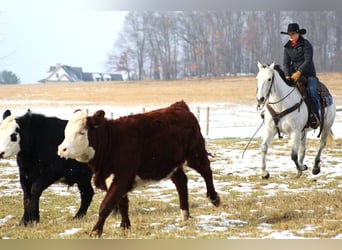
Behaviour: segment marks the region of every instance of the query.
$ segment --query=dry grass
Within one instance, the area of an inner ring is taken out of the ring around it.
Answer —
[[[103,237],[108,238],[140,239],[209,238],[261,238],[271,233],[258,229],[259,224],[267,224],[272,232],[290,231],[301,237],[330,238],[342,233],[341,223],[342,217],[341,209],[342,205],[341,177],[322,185],[304,177],[299,179],[292,179],[288,176],[274,177],[270,181],[261,180],[258,175],[245,177],[234,175],[224,175],[215,171],[214,181],[224,183],[221,189],[222,207],[215,208],[207,202],[203,189],[194,189],[190,187],[190,204],[193,218],[185,224],[179,222],[178,199],[175,189],[168,194],[170,201],[163,202],[148,192],[148,188],[142,189],[143,195],[138,193],[130,195],[130,210],[132,230],[122,231],[119,227],[119,216],[112,216],[106,221]],[[96,83],[58,83],[6,86],[0,84],[0,108],[6,108],[12,105],[19,106],[6,101],[19,100],[39,100],[62,101],[69,105],[76,101],[99,105],[135,106],[140,105],[167,105],[183,98],[187,103],[229,102],[255,105],[255,77],[233,77],[231,78],[160,82],[156,81]],[[19,227],[18,223],[22,215],[22,193],[8,197],[0,197],[0,220],[9,215],[14,216],[4,224],[0,224],[0,238],[6,237],[24,239],[77,238],[86,238],[96,221],[99,206],[104,194],[97,190],[86,218],[79,221],[71,220],[73,213],[68,207],[73,206],[77,208],[79,201],[77,189],[74,187],[69,190],[71,196],[61,196],[48,189],[43,194],[41,201],[41,224],[30,227]],[[342,105],[342,73],[319,74],[320,79],[328,86],[338,105]],[[235,139],[222,139],[208,141],[209,150],[225,148],[242,150],[246,142]],[[273,196],[269,196],[262,187],[270,183],[287,184],[291,190],[308,189],[312,191],[286,192],[280,190]],[[243,183],[251,183],[254,191],[248,193],[241,193],[233,190],[234,187]],[[337,160],[342,157],[341,152],[335,149],[325,150],[331,157],[330,164],[338,164]],[[217,216],[206,225],[202,225],[201,215],[210,215]],[[229,157],[219,158],[211,161],[222,161],[231,164],[233,160]],[[79,227],[78,233],[63,235],[64,231]],[[221,224],[238,219],[246,223],[229,225]],[[197,180],[199,175],[188,173],[189,180]],[[212,230],[207,225],[223,227],[223,231]],[[252,142],[249,149],[259,148],[259,142]],[[312,227],[312,230],[299,231],[306,227]],[[19,180],[17,176],[9,175],[15,181]],[[342,145],[342,140],[336,142],[337,147]],[[281,145],[275,141],[272,148]],[[318,141],[312,141],[312,145],[316,145]],[[156,210],[146,210],[153,207]]]
[[[222,202],[220,207],[216,208],[209,204],[205,196],[205,191],[200,187],[195,188],[189,185],[190,212],[193,218],[184,223],[179,220],[178,197],[172,184],[170,189],[162,189],[158,192],[152,191],[150,186],[142,187],[130,194],[130,214],[132,225],[130,230],[119,229],[120,215],[111,216],[106,220],[103,238],[119,239],[194,239],[258,238],[267,237],[270,233],[287,231],[292,232],[294,236],[308,238],[332,238],[342,233],[342,216],[341,209],[342,193],[339,187],[342,178],[338,178],[330,183],[322,184],[325,178],[321,177],[321,183],[305,177],[299,179],[274,177],[270,180],[261,180],[259,176],[253,176],[223,175],[218,172],[214,172],[214,177],[216,184],[221,183],[220,194]],[[43,194],[41,201],[41,224],[27,227],[17,226],[22,214],[22,202],[21,193],[10,197],[0,197],[1,206],[0,219],[10,215],[14,216],[8,222],[0,226],[0,238],[5,237],[20,239],[80,239],[88,239],[90,231],[97,219],[98,208],[105,193],[97,190],[87,215],[84,219],[77,221],[71,219],[74,213],[70,207],[77,208],[79,202],[77,188],[73,187],[67,191],[71,194],[67,196],[57,194],[48,188]],[[210,150],[217,148],[228,147],[241,150],[241,144],[236,143],[234,139],[210,140],[208,144]],[[271,196],[263,187],[270,184],[289,184],[289,190],[285,191],[281,189]],[[253,190],[249,192],[243,192],[233,191],[233,188],[243,184],[253,185]],[[192,170],[187,172],[189,180],[198,181],[199,175]],[[72,234],[63,234],[74,228],[80,230]],[[341,153],[332,150],[328,152],[333,157]],[[202,216],[211,216],[209,220],[205,220]],[[214,230],[215,226],[221,230]],[[218,157],[216,161],[223,160]],[[339,139],[338,144],[342,143]]]
[[[70,102],[77,101],[86,102],[92,104],[100,104],[125,106],[150,105],[168,105],[176,101],[183,99],[189,103],[218,102],[228,102],[250,104],[255,104],[256,81],[254,76],[249,77],[233,77],[217,79],[204,79],[169,81],[104,82],[78,83],[55,83],[41,84],[19,85],[0,85],[0,98],[3,102],[2,105],[6,105],[6,100],[39,100],[62,101]],[[335,102],[339,105],[342,105],[342,73],[325,73],[319,75],[320,79],[326,84],[335,98]]]

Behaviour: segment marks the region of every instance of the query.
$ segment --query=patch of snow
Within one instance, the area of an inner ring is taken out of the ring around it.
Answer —
[[[305,239],[305,237],[297,236],[291,231],[287,230],[279,232],[272,232],[268,235],[261,238],[265,239]]]
[[[61,236],[66,236],[75,234],[82,230],[82,228],[71,228],[73,229],[68,229],[64,231],[65,232],[58,234]]]
[[[4,217],[5,218],[0,219],[0,226],[4,225],[5,224],[11,219],[15,216],[12,215],[8,215]]]
[[[216,147],[213,143],[213,152],[218,156],[211,159],[215,186],[219,194],[228,194],[233,191],[241,194],[241,197],[255,191],[257,181],[249,181],[250,176],[260,176],[261,161],[260,146],[247,150],[242,158],[243,149],[247,140],[257,129],[261,122],[261,118],[257,112],[254,105],[240,105],[228,103],[216,103],[198,104],[194,103],[189,107],[199,119],[202,132],[206,139],[223,138],[245,138],[235,147]],[[37,100],[29,105],[23,101],[12,101],[12,113],[17,116],[25,115],[27,106],[32,107],[32,112],[41,113],[47,116],[55,116],[67,120],[76,108],[88,109],[90,115],[99,109],[105,110],[107,118],[116,118],[133,113],[142,113],[143,107],[96,106],[79,102],[70,103],[41,101]],[[335,156],[332,160],[328,153],[323,152],[321,174],[314,177],[310,172],[314,161],[315,154],[307,151],[305,162],[310,169],[303,172],[303,177],[312,180],[312,186],[291,189],[287,183],[276,184],[271,182],[265,185],[258,185],[258,191],[262,190],[264,194],[260,195],[264,197],[276,195],[278,191],[287,192],[304,192],[321,189],[323,185],[342,176],[342,159]],[[296,169],[290,155],[279,154],[279,150],[289,152],[289,144],[275,146],[271,145],[267,157],[267,168],[272,178],[283,179],[291,179],[296,173]],[[145,195],[153,199],[167,203],[171,206],[179,206],[176,188],[170,179],[148,185],[144,190],[138,188],[132,192],[134,196]],[[246,221],[231,219],[231,215],[223,213],[217,215],[200,215],[195,217],[200,232],[223,231],[230,227],[242,227],[246,225]],[[22,193],[18,177],[12,179],[5,177],[14,174],[18,175],[18,170],[16,160],[2,160],[0,161],[6,166],[0,166],[0,196],[14,196]],[[271,224],[261,223],[257,227],[264,234],[264,238],[292,239],[301,237],[296,235],[315,230],[310,224],[297,232],[293,231],[275,232]],[[193,177],[188,181],[189,195],[194,199],[205,199],[205,184],[202,177],[196,172],[186,168],[186,175]],[[79,197],[77,186],[69,187],[63,184],[55,184],[47,189],[58,195],[65,196],[75,195]],[[333,129],[336,138],[342,138],[342,112],[338,112]],[[162,228],[163,233],[178,230],[183,230],[187,228],[172,224]],[[208,136],[205,131],[206,125],[205,112],[206,107],[210,107],[210,120]],[[59,235],[72,235],[83,229],[74,228],[65,231]],[[248,181],[239,183],[235,181],[230,182],[230,176],[244,178]],[[14,217],[9,215],[0,220],[1,225]],[[75,206],[70,206],[65,208],[75,213]],[[309,132],[309,137],[315,137],[316,132]],[[262,130],[257,133],[256,138],[261,138]],[[143,208],[147,211],[154,211],[155,208]],[[146,111],[154,109],[159,107],[147,107]],[[211,206],[211,204],[203,202],[202,206]],[[339,234],[333,238],[341,239],[342,235]],[[338,184],[336,188],[341,188],[342,184]],[[331,211],[332,207],[328,207],[327,212]],[[258,212],[251,209],[251,213]],[[332,192],[335,190],[323,190]],[[156,223],[151,226],[160,225]],[[212,143],[207,139],[208,144]],[[334,163],[329,165],[329,161]],[[311,213],[310,210],[304,212]]]

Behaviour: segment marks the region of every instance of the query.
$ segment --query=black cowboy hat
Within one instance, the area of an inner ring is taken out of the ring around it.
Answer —
[[[302,35],[306,34],[306,29],[300,29],[298,24],[296,23],[290,23],[289,25],[288,23],[288,28],[287,32],[281,32],[281,34],[285,34],[287,35],[291,32],[295,32],[300,34]]]

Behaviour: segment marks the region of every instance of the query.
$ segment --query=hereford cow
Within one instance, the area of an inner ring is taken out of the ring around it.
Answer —
[[[220,201],[213,184],[212,173],[204,140],[197,119],[190,111],[185,102],[181,101],[174,104],[169,107],[142,114],[131,115],[114,120],[106,120],[104,111],[98,111],[92,116],[87,116],[85,112],[78,110],[71,117],[65,129],[65,138],[63,142],[58,148],[58,153],[61,157],[72,158],[82,162],[87,162],[94,174],[94,182],[97,188],[106,189],[105,180],[109,175],[114,174],[114,179],[99,209],[99,218],[90,235],[101,237],[105,220],[114,206],[118,205],[121,216],[121,227],[130,228],[130,222],[128,214],[128,193],[140,184],[149,181],[157,181],[170,177],[176,187],[179,197],[182,216],[185,220],[190,218],[188,200],[187,177],[183,170],[183,166],[187,165],[201,174],[205,181],[207,189],[207,196],[214,205],[218,206]]]
[[[74,218],[79,218],[85,215],[90,204],[94,193],[91,183],[92,173],[86,164],[73,160],[68,160],[62,159],[56,154],[57,147],[63,139],[64,129],[67,121],[52,117],[48,117],[38,114],[34,114],[29,111],[23,116],[16,118],[12,116],[8,109],[3,116],[3,121],[0,127],[0,158],[8,158],[17,154],[17,163],[19,167],[19,176],[23,194],[24,214],[20,224],[26,225],[33,222],[39,222],[39,199],[43,191],[55,182],[60,181],[70,186],[77,183],[81,198],[81,205]]]

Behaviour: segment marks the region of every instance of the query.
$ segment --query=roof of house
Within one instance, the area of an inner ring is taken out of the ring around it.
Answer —
[[[40,80],[40,82],[55,82],[62,81],[73,82],[96,81],[122,81],[123,79],[122,75],[120,74],[105,73],[93,72],[83,72],[82,67],[74,67],[66,65],[58,64],[55,65],[57,66],[50,66],[48,73],[48,77],[44,79]],[[60,76],[57,73],[61,68],[66,73]],[[64,78],[64,80],[61,79]]]

